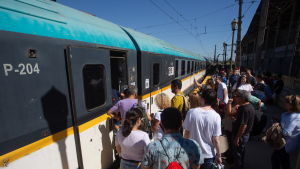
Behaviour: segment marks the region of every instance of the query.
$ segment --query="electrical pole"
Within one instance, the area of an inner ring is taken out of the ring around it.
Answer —
[[[240,67],[241,65],[241,32],[242,16],[242,8],[243,0],[239,0],[239,10],[238,25],[237,41],[236,53],[235,64],[236,67]]]
[[[214,57],[214,63],[215,63],[216,51],[216,46],[215,44],[215,48]]]
[[[264,42],[265,31],[267,19],[269,3],[269,0],[262,0],[261,3],[262,3],[260,19],[257,40],[255,55],[254,60],[254,64],[253,68],[255,74],[256,73],[259,71],[261,59],[262,47],[264,46],[262,46]]]

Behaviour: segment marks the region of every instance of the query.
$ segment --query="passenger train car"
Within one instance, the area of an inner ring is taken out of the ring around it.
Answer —
[[[111,89],[123,91],[125,85],[138,85],[138,97],[153,114],[158,110],[153,101],[158,93],[164,92],[173,98],[170,88],[170,82],[174,79],[181,79],[183,83],[182,89],[186,95],[194,86],[193,80],[203,78],[205,74],[206,61],[203,57],[158,39],[112,23],[80,11],[70,8],[49,0],[0,0],[0,60],[2,67],[0,75],[0,167],[6,167],[12,169],[28,168],[33,169],[78,169],[108,168],[114,162],[114,146],[112,128],[109,116],[105,115],[112,106]]]

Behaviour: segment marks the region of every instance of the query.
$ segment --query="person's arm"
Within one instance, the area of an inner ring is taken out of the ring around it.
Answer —
[[[257,107],[259,111],[261,108],[261,100],[259,100],[257,104]]]
[[[122,153],[121,146],[120,145],[116,145],[116,148],[118,153]]]
[[[217,153],[216,157],[216,161],[214,161],[218,164],[222,164],[221,154],[220,145],[220,141],[219,136],[215,137],[214,135],[213,137],[213,142],[214,146],[216,149]]]
[[[245,125],[241,124],[238,132],[234,141],[234,145],[237,146],[239,146],[239,138],[241,137],[245,130],[247,126],[248,125]]]
[[[191,168],[194,169],[200,169],[201,165],[198,165],[192,164]]]
[[[223,101],[225,101],[227,96],[227,89],[225,87],[223,90]]]
[[[275,94],[278,89],[279,91],[279,86],[277,86],[274,90],[273,94],[274,92]]]
[[[160,123],[160,121],[154,118],[153,123],[152,130],[155,131],[157,130]]]
[[[148,119],[151,123],[151,119],[152,119],[150,115],[148,114],[150,113],[147,113]]]
[[[108,115],[112,118],[119,119],[120,117],[116,115],[115,114],[113,111],[109,110],[107,113],[107,115]]]
[[[189,131],[185,129],[184,132],[184,138],[189,139]]]
[[[202,88],[202,84],[199,84],[196,79],[194,79],[195,83],[198,87]]]

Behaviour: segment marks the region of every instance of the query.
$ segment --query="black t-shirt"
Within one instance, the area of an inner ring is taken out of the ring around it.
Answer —
[[[249,83],[250,81],[251,86],[255,86],[257,83],[256,78],[254,76],[250,76],[249,78],[248,76]]]
[[[259,86],[258,90],[264,92],[264,90],[266,86],[264,83],[259,83],[255,86]]]
[[[239,106],[236,117],[233,121],[232,124],[232,131],[234,135],[237,135],[238,132],[241,124],[243,125],[247,125],[247,126],[243,134],[244,135],[249,133],[253,130],[252,129],[254,123],[255,115],[255,110],[251,103],[242,106]]]
[[[281,80],[277,80],[274,86],[274,91],[278,86],[279,88],[276,92],[276,94],[281,93],[282,89],[283,91],[284,84],[283,80],[279,79]]]

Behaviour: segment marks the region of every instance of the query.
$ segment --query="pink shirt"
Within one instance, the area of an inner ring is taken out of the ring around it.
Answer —
[[[119,129],[117,132],[115,140],[115,145],[117,145],[121,146],[122,154],[122,158],[129,160],[140,161],[142,161],[143,155],[147,145],[151,142],[150,141],[148,134],[142,131],[131,131],[130,135],[126,137],[125,138],[122,134],[122,129]]]

